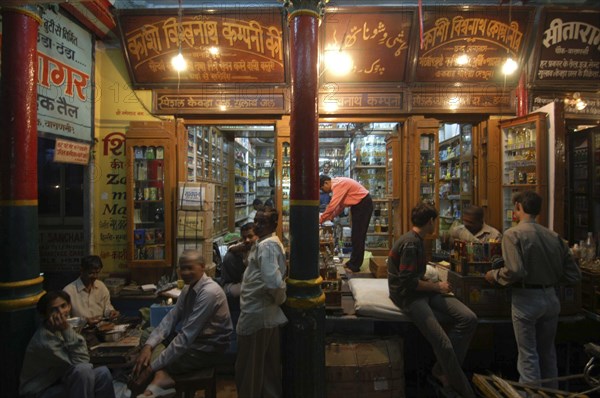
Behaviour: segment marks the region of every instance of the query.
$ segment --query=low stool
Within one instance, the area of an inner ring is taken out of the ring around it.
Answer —
[[[212,368],[208,368],[197,371],[179,375],[174,375],[173,378],[175,382],[176,398],[194,398],[195,394],[198,390],[205,390],[205,398],[216,398],[216,384],[215,367]]]

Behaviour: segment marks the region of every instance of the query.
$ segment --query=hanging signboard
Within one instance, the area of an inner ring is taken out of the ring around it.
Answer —
[[[534,79],[538,85],[553,85],[564,83],[569,85],[576,84],[587,86],[592,82],[597,86],[600,79],[600,11],[588,11],[546,10],[542,27],[539,31],[539,38],[536,45],[538,54]]]
[[[504,83],[505,76],[502,72],[502,66],[509,57],[522,65],[528,44],[535,9],[528,7],[488,7],[466,8],[437,7],[424,9],[423,18],[423,34],[418,53],[415,69],[415,81],[436,83],[445,82],[475,83],[488,82]],[[510,83],[518,81],[518,73],[506,77]]]
[[[88,142],[92,141],[92,70],[93,66],[92,57],[93,43],[91,34],[60,14],[48,11],[43,14],[43,23],[39,26],[38,39],[38,92],[37,96],[38,114],[38,131],[55,135]]]
[[[372,83],[405,82],[409,47],[411,40],[411,29],[414,11],[406,11],[390,10],[383,13],[380,9],[376,11],[362,8],[350,11],[340,10],[325,14],[324,21],[324,36],[321,51],[323,62],[321,68],[323,72],[323,83]],[[345,61],[349,63],[343,69]],[[341,66],[343,70],[337,69]]]
[[[271,8],[262,10],[253,9],[249,11],[237,9],[235,13],[227,9],[217,13],[200,10],[187,10],[180,16],[176,10],[158,10],[154,12],[136,10],[120,13],[119,18],[120,35],[132,82],[135,88],[193,87],[208,83],[256,84],[279,84],[285,82],[284,66],[285,62],[284,47],[283,17],[281,8]],[[180,53],[188,65],[185,70],[178,72],[172,65],[171,59]]]

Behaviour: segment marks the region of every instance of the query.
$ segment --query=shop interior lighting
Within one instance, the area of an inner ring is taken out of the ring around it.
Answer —
[[[581,111],[587,107],[587,102],[581,98],[581,96],[579,92],[574,92],[571,98],[565,98],[564,103],[565,101],[565,105],[574,107],[578,110]]]
[[[518,66],[517,62],[515,61],[510,57],[506,59],[506,60],[502,67],[502,72],[506,75],[510,75],[512,74],[517,70]]]

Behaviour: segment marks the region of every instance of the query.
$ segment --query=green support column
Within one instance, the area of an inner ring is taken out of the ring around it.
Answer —
[[[325,297],[320,287],[322,280],[319,274],[319,227],[318,223],[319,201],[318,148],[318,30],[321,11],[326,1],[310,0],[295,0],[285,2],[289,15],[291,75],[292,84],[290,130],[290,163],[291,179],[290,202],[290,267],[287,289],[288,298],[285,309],[289,322],[285,330],[284,347],[284,393],[286,397],[325,397]]]
[[[8,397],[18,396],[18,380],[25,348],[35,329],[35,304],[43,293],[42,286],[43,279],[40,275],[38,237],[37,143],[37,44],[38,28],[41,22],[35,5],[16,8],[2,7],[2,82],[0,90],[0,281],[0,336],[0,354],[2,368],[0,375],[1,395]]]

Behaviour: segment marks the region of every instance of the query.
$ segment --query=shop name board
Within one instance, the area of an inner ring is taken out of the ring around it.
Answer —
[[[88,144],[70,141],[62,139],[56,139],[54,155],[54,162],[69,163],[85,165],[89,164],[90,145]]]
[[[424,29],[421,47],[418,52],[415,80],[421,82],[491,82],[503,80],[504,76],[501,72],[501,67],[508,57],[520,59],[528,37],[527,26],[531,24],[533,11],[529,9],[513,9],[511,15],[505,7],[490,7],[473,11],[448,10],[448,15],[440,15],[439,9],[425,11],[424,16]]]
[[[600,12],[568,12],[562,11],[547,11],[543,27],[541,41],[539,45],[539,57],[535,79],[540,83],[548,82],[591,81],[597,82],[600,78]]]
[[[342,52],[348,55],[352,60],[352,68],[347,74],[338,75],[332,66],[326,62],[322,67],[324,72],[324,82],[342,83],[347,82],[369,82],[373,83],[405,81],[412,22],[414,11],[391,11],[384,13],[374,13],[362,12],[350,13],[338,12],[324,15],[325,33],[323,49],[323,59],[327,60],[329,55]]]
[[[282,14],[278,7],[261,12],[238,12],[234,15],[196,14],[179,17],[167,15],[173,10],[166,10],[160,15],[140,15],[138,11],[122,14],[119,19],[123,47],[134,87],[142,87],[178,85],[191,86],[203,83],[285,83]],[[179,53],[183,55],[188,67],[183,71],[177,72],[171,64],[171,59]]]
[[[233,94],[212,94],[188,92],[175,92],[172,90],[154,90],[153,95],[153,102],[154,112],[158,114],[187,114],[232,112],[243,113],[254,113],[258,112],[267,114],[272,113],[280,114],[286,112],[284,93]]]
[[[564,112],[567,114],[575,114],[581,116],[588,116],[595,118],[600,114],[600,97],[596,96],[592,97],[593,94],[586,94],[584,99],[586,104],[586,108],[579,109],[573,104],[566,103],[564,107]],[[532,103],[532,110],[536,110],[545,105],[552,102],[564,102],[564,92],[556,96],[551,94],[538,94],[534,95]]]
[[[414,92],[411,98],[411,111],[415,111],[430,112],[434,111],[449,112],[480,112],[484,113],[497,112],[501,113],[514,112],[515,108],[515,104],[509,92],[505,93],[497,92],[492,93],[440,92]]]
[[[319,94],[319,113],[345,113],[345,111],[353,112],[360,111],[364,112],[391,113],[397,113],[403,110],[403,93],[366,93],[362,92],[358,93],[347,92],[345,93],[323,93]]]

